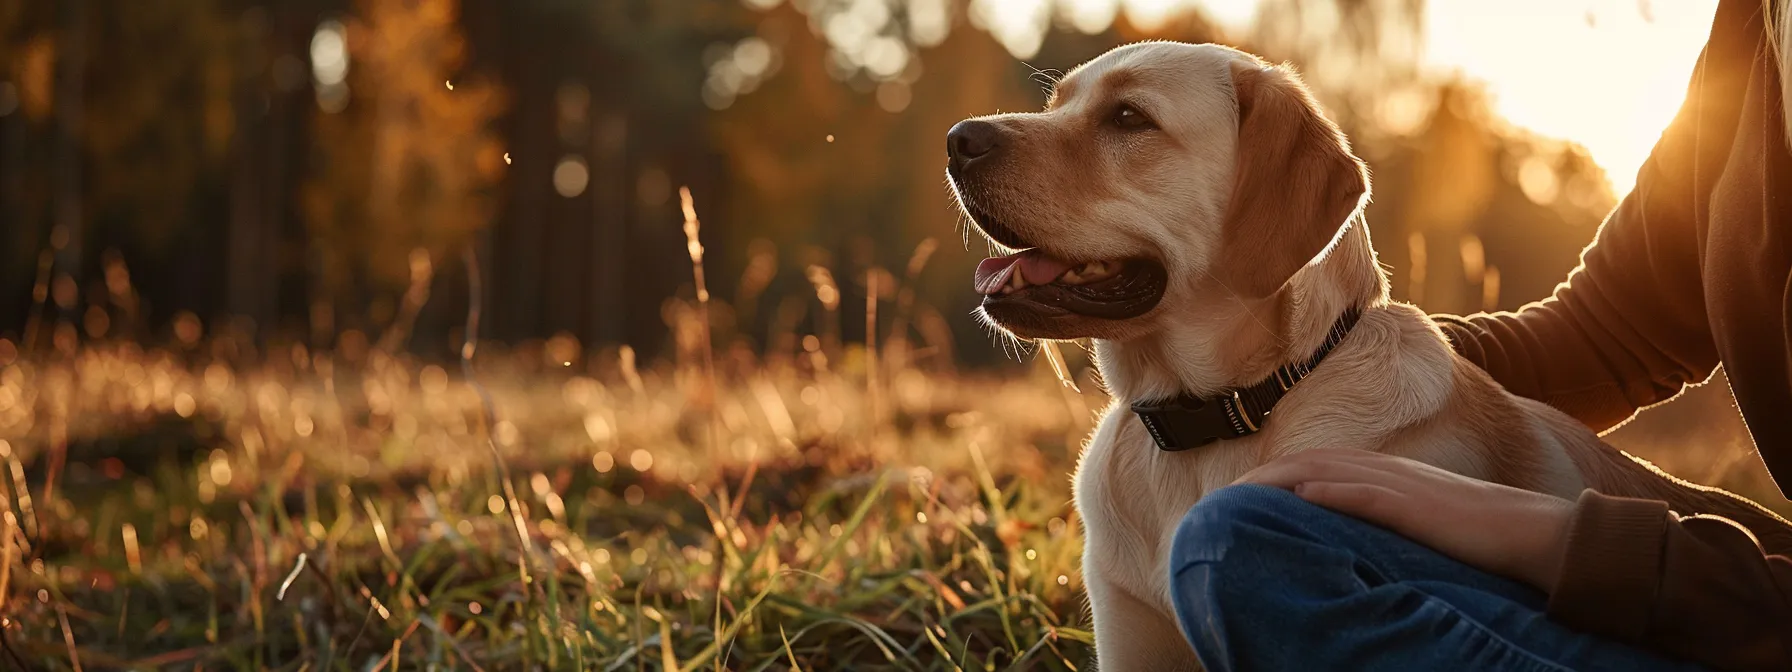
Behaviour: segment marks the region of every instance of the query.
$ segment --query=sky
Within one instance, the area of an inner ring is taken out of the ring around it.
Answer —
[[[1438,75],[1455,72],[1485,83],[1496,111],[1511,123],[1546,136],[1580,142],[1607,172],[1615,191],[1621,195],[1633,186],[1635,173],[1682,101],[1691,72],[1711,24],[1717,0],[1431,0],[1427,5],[1425,65]],[[1256,0],[1060,0],[1057,9],[1078,26],[1097,31],[1121,11],[1137,24],[1148,25],[1189,5],[1198,6],[1227,27],[1242,30],[1254,19]],[[1053,0],[971,0],[974,17],[1019,55],[1038,48],[1035,30],[1042,32],[1053,10]]]
[[[1488,83],[1496,111],[1511,122],[1544,135],[1580,142],[1607,172],[1615,190],[1622,195],[1633,185],[1636,172],[1683,100],[1693,67],[1711,26],[1717,0],[1443,0],[1428,4],[1426,60],[1440,70],[1455,70]]]

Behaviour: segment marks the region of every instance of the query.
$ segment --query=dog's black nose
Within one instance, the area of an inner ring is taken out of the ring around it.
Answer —
[[[948,156],[953,169],[962,170],[975,160],[990,154],[1000,146],[1001,132],[997,126],[989,122],[977,120],[966,120],[958,123],[948,132]]]

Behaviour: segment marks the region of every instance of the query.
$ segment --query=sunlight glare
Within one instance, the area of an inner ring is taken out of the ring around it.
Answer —
[[[1717,0],[1639,3],[1634,0],[1589,0],[1567,4],[1554,0],[1512,0],[1499,3],[1428,2],[1425,11],[1425,67],[1436,76],[1458,73],[1485,84],[1495,112],[1514,125],[1546,136],[1580,143],[1607,173],[1615,193],[1621,195],[1632,187],[1636,173],[1682,101],[1689,78],[1712,21]],[[1084,33],[1105,30],[1116,1],[1132,24],[1149,30],[1190,8],[1199,10],[1220,25],[1239,34],[1253,22],[1259,0],[1057,0],[1068,23]],[[1037,51],[1049,12],[1046,0],[973,0],[973,20],[996,36],[1016,57],[1029,58]]]
[[[949,0],[910,0],[907,7],[911,37],[918,47],[935,47],[946,39],[951,27],[951,18],[949,8]]]
[[[349,64],[346,43],[346,28],[339,22],[332,20],[320,23],[310,43],[310,53],[314,77],[319,84],[329,86],[341,83],[346,76]]]
[[[1077,30],[1086,34],[1095,34],[1106,30],[1113,22],[1120,8],[1120,0],[1066,0],[1060,9],[1068,23]]]
[[[1015,57],[1024,60],[1035,56],[1043,42],[1044,34],[1050,23],[1052,4],[1049,0],[973,0],[968,10],[972,26],[988,31]]]
[[[1206,3],[1192,3],[1187,0],[1124,0],[1126,16],[1132,24],[1146,30],[1152,30],[1162,27],[1167,20],[1190,5],[1202,5]]]
[[[1585,146],[1610,178],[1615,194],[1625,194],[1633,184],[1635,173],[1678,108],[1714,15],[1715,0],[1649,3],[1646,10],[1631,0],[1597,0],[1569,5],[1552,0],[1511,0],[1501,3],[1431,3],[1427,18],[1428,62],[1441,69],[1456,69],[1488,83],[1496,111],[1514,124],[1548,136],[1572,140]],[[1521,34],[1527,36],[1521,49],[1509,36]]]

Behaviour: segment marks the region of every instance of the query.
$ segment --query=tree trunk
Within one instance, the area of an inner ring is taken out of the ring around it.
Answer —
[[[55,79],[55,143],[51,188],[53,208],[51,244],[55,249],[55,273],[78,282],[82,279],[84,216],[82,205],[82,130],[84,125],[85,43],[87,35],[86,0],[63,0],[59,5],[58,21],[63,35],[58,45]],[[77,322],[79,318],[79,292],[74,299],[65,305],[58,301],[62,320]]]
[[[272,250],[278,235],[264,202],[264,191],[271,186],[264,173],[270,165],[260,160],[268,151],[268,116],[271,98],[261,83],[260,69],[246,66],[238,77],[235,95],[236,121],[231,148],[230,203],[227,254],[227,312],[233,316],[250,318],[260,329],[270,325],[273,317],[272,303],[275,268]],[[267,59],[263,49],[269,38],[265,14],[256,14],[254,18],[245,17],[241,24],[243,49],[239,56],[242,64],[265,64]]]
[[[628,262],[625,252],[628,244],[629,178],[627,167],[627,118],[622,111],[606,110],[593,115],[592,188],[592,205],[593,209],[590,283],[592,298],[588,306],[588,338],[599,344],[622,344],[625,339],[624,326],[626,322],[625,275]]]

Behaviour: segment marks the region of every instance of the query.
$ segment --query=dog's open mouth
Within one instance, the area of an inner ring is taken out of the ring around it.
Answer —
[[[1151,310],[1161,298],[1166,285],[1166,273],[1161,263],[1145,258],[1072,262],[1053,256],[1037,247],[1011,255],[989,258],[980,263],[975,274],[975,288],[984,296],[983,308],[998,324],[1029,323],[1067,314],[1114,320],[1137,317]]]
[[[1065,322],[1064,318],[1081,317],[1109,320],[1125,320],[1141,316],[1152,310],[1162,298],[1167,286],[1167,271],[1161,262],[1147,257],[1087,260],[1073,260],[1050,253],[1024,238],[1020,233],[968,201],[960,199],[973,224],[993,242],[1017,253],[985,259],[975,271],[974,286],[983,297],[982,310],[989,318],[1011,331],[1034,337],[1071,338],[1089,335],[1072,332],[1081,329]],[[961,177],[948,171],[956,187]]]

